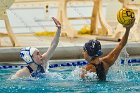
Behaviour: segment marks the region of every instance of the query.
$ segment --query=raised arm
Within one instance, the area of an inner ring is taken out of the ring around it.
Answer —
[[[133,23],[129,25],[123,27],[127,28],[126,29],[125,33],[122,38],[119,44],[110,52],[107,56],[103,57],[103,61],[105,62],[110,66],[112,66],[118,57],[121,51],[126,44],[128,39],[129,33],[132,26],[134,25],[135,19],[134,19]]]
[[[58,44],[61,31],[61,25],[59,21],[53,17],[52,18],[53,20],[56,25],[57,29],[58,28],[55,36],[52,41],[50,46],[47,51],[48,52],[46,52],[42,55],[43,59],[45,59],[46,62],[51,58]]]

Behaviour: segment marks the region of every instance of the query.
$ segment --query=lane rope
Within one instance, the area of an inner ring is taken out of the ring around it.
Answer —
[[[50,68],[62,67],[71,66],[85,66],[88,62],[84,60],[85,61],[81,61],[69,62],[57,64],[50,64],[49,67]],[[24,65],[13,65],[9,64],[11,65],[0,65],[0,69],[4,69],[15,68],[22,68],[26,66]],[[140,64],[140,59],[129,59],[128,62],[128,64],[136,64],[134,63],[139,64]],[[119,63],[124,64],[125,60],[121,59],[121,62]]]

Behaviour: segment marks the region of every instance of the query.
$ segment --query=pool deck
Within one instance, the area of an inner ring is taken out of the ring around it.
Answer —
[[[32,35],[33,34],[20,35],[22,34],[16,34],[16,39],[17,37],[18,43],[21,45],[18,47],[12,47],[12,45],[8,37],[5,37],[1,38],[0,56],[0,62],[10,62],[21,61],[20,56],[19,58],[19,53],[21,48],[24,47],[28,46],[37,47],[41,52],[42,53],[46,51],[50,45],[53,38],[54,37],[44,36],[40,37]],[[55,59],[55,60],[64,59],[81,59],[82,57],[81,53],[82,51],[82,47],[86,41],[87,41],[91,39],[95,39],[95,36],[86,35],[88,36],[83,35],[85,36],[77,36],[77,38],[71,38],[61,37],[59,43],[58,47],[57,47],[55,52],[52,58],[52,60]],[[136,42],[129,40],[126,46],[127,47],[127,51],[130,55],[131,56],[140,55],[140,42]],[[118,45],[118,42],[108,41],[101,41],[102,47],[102,51],[103,49],[104,55],[105,55],[114,48],[117,43]]]

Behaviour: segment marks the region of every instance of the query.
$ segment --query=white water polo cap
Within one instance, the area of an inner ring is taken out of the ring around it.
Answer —
[[[22,48],[20,52],[20,57],[28,64],[33,63],[34,62],[32,58],[32,56],[35,50],[39,50],[37,48],[27,47],[23,48]]]

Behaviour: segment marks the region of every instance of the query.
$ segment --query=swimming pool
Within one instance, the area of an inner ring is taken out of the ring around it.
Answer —
[[[61,64],[56,64],[59,66],[53,65],[55,64],[50,65],[51,69],[50,67],[49,72],[45,73],[43,78],[30,78],[15,80],[9,80],[8,78],[20,68],[17,66],[9,66],[9,68],[5,66],[6,67],[1,67],[0,74],[0,79],[1,85],[0,89],[1,93],[39,93],[58,92],[75,92],[86,93],[90,92],[94,93],[98,92],[103,93],[116,93],[121,92],[125,93],[140,92],[140,69],[139,71],[140,66],[139,64],[135,65],[125,65],[119,64],[121,65],[116,64],[110,68],[109,72],[107,76],[107,81],[105,82],[97,82],[97,80],[95,79],[90,79],[84,80],[80,79],[78,73],[80,73],[80,70],[79,70],[81,66],[85,65],[84,61],[77,61],[75,64],[75,66],[73,62],[69,63]],[[78,65],[79,63],[79,67]]]

